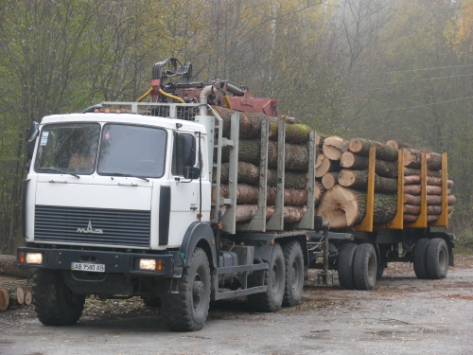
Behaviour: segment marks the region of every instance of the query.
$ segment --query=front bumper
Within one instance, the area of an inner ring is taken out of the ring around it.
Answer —
[[[182,263],[178,252],[170,252],[158,254],[109,251],[80,250],[70,249],[56,249],[33,247],[19,247],[17,253],[17,259],[19,267],[30,268],[40,268],[52,270],[72,271],[72,263],[88,263],[105,265],[105,273],[114,274],[147,275],[150,276],[173,277],[180,277],[182,270]],[[159,259],[162,266],[161,270],[140,270],[140,259],[155,259],[157,265]],[[41,264],[27,264],[25,255],[28,253],[42,253],[42,260]],[[76,271],[81,273],[83,271]]]

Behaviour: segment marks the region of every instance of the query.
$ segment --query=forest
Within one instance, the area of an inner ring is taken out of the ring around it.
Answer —
[[[0,252],[11,253],[22,243],[21,216],[23,181],[26,175],[26,133],[31,123],[51,114],[75,112],[105,100],[134,101],[150,88],[152,64],[169,57],[176,57],[182,62],[193,62],[194,80],[226,79],[248,87],[253,96],[277,98],[280,111],[326,134],[347,137],[364,137],[383,142],[392,139],[399,139],[414,145],[449,154],[449,178],[455,181],[454,193],[458,200],[449,228],[459,236],[471,239],[473,208],[473,0],[116,0],[0,0]]]

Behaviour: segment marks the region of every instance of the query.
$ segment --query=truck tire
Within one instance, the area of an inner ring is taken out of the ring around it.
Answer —
[[[178,281],[178,293],[167,292],[162,295],[162,310],[163,316],[167,325],[171,330],[178,331],[196,331],[202,329],[207,319],[209,307],[211,290],[211,280],[209,262],[206,254],[204,250],[200,248],[196,248],[187,267],[185,267],[181,277]]]
[[[74,295],[70,289],[66,285],[63,278],[62,272],[42,269],[37,269],[33,277],[33,284],[32,288],[33,294],[33,303],[35,307],[35,311],[41,323],[48,326],[54,326],[73,325],[79,320],[85,303],[85,295]]]
[[[416,242],[414,249],[414,268],[415,274],[418,279],[428,279],[429,277],[427,270],[426,261],[426,255],[427,247],[430,241],[428,238],[421,238]]]
[[[430,279],[440,279],[445,278],[448,272],[449,262],[449,253],[447,245],[444,239],[440,238],[434,238],[428,243],[426,252],[425,256],[427,272]]]
[[[280,309],[284,298],[285,282],[285,264],[284,255],[281,247],[278,243],[274,243],[273,250],[268,265],[269,269],[264,272],[264,284],[268,286],[267,291],[263,293],[248,295],[248,300],[250,308],[259,312],[274,312]],[[255,285],[254,280],[249,280],[251,286]]]
[[[283,249],[285,264],[286,280],[285,285],[284,296],[282,305],[285,307],[292,307],[298,305],[301,299],[304,282],[304,259],[302,249],[300,243],[296,241],[294,241],[285,245]]]
[[[355,288],[354,277],[353,265],[354,261],[354,256],[356,252],[358,245],[354,243],[347,243],[342,245],[339,252],[338,261],[338,271],[339,283],[342,288],[345,289],[351,290]]]
[[[364,243],[359,245],[355,253],[354,260],[354,265],[353,272],[354,274],[355,288],[359,290],[370,290],[374,287],[376,280],[378,263],[377,261],[376,252],[373,245],[369,243]]]

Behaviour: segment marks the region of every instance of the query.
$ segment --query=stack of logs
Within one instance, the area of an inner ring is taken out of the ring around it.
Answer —
[[[10,276],[7,278],[0,280],[0,312],[5,311],[10,306],[31,305],[33,297],[30,283],[26,280],[29,276],[29,271],[26,269],[21,269],[16,265],[16,256],[6,255],[0,255],[0,276]]]
[[[284,222],[288,224],[300,222],[307,209],[307,194],[309,153],[308,144],[311,127],[301,124],[296,124],[289,118],[284,116],[279,118],[269,117],[268,168],[267,180],[268,184],[266,218],[269,219],[275,211],[277,177],[278,123],[282,120],[286,123],[285,142],[285,159]],[[260,159],[261,122],[268,117],[257,113],[240,113],[240,129],[238,175],[236,218],[237,222],[248,222],[254,217],[258,208],[258,189],[260,178],[259,169]],[[229,149],[224,149],[222,153],[221,180],[220,196],[229,197]],[[231,115],[234,111],[220,107],[213,107],[223,119],[223,136],[230,138]],[[217,160],[216,153],[213,160]]]
[[[428,222],[433,222],[437,220],[442,211],[441,204],[441,168],[442,160],[440,154],[411,147],[399,141],[389,141],[385,144],[358,138],[354,138],[349,141],[337,136],[326,137],[322,135],[317,135],[317,146],[319,150],[316,165],[316,180],[319,184],[318,188],[322,191],[323,196],[318,206],[317,215],[323,216],[325,220],[329,222],[332,228],[339,228],[348,227],[359,224],[362,220],[366,213],[366,208],[368,177],[369,151],[372,146],[376,146],[374,217],[374,224],[383,224],[388,223],[394,218],[396,211],[398,184],[398,150],[405,147],[403,156],[405,193],[404,200],[404,222],[415,222],[420,214],[421,174],[421,152],[426,151],[428,171],[427,186]],[[453,181],[448,180],[448,192],[449,212],[453,212],[453,205],[456,200],[449,189],[453,186]]]

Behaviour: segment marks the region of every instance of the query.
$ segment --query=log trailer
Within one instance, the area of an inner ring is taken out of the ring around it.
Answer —
[[[424,212],[417,222],[407,226],[398,215],[388,226],[373,226],[372,219],[373,175],[368,188],[368,205],[365,220],[353,230],[340,232],[330,231],[329,225],[314,215],[314,184],[308,182],[305,212],[296,222],[286,223],[284,202],[286,122],[277,123],[277,140],[276,199],[269,219],[267,214],[268,152],[269,118],[279,114],[276,100],[249,98],[247,88],[225,81],[216,80],[208,84],[191,81],[192,66],[188,63],[181,65],[172,58],[154,65],[152,88],[136,102],[104,102],[78,113],[47,116],[32,125],[27,139],[30,162],[24,185],[23,212],[23,229],[27,246],[18,248],[17,259],[20,267],[35,269],[33,280],[34,305],[39,320],[46,325],[72,325],[79,320],[87,294],[98,295],[101,299],[140,296],[148,306],[161,306],[163,317],[171,330],[194,331],[202,328],[207,318],[210,300],[247,296],[249,307],[256,311],[273,312],[284,306],[295,306],[300,302],[307,268],[321,268],[320,281],[327,284],[331,275],[330,269],[338,270],[341,285],[345,288],[371,289],[388,261],[412,261],[419,278],[445,278],[449,264],[453,263],[453,235],[431,231]],[[249,220],[239,223],[236,218],[239,158],[240,116],[239,111],[261,116],[257,210]],[[309,133],[307,181],[313,182],[316,156],[315,131]],[[229,150],[228,195],[220,195],[223,149]],[[224,119],[217,111],[218,107],[232,108],[231,118]],[[448,226],[448,218],[445,213],[436,225]],[[224,136],[224,126],[231,122],[230,135]],[[398,196],[402,196],[403,183],[400,179]],[[173,77],[181,77],[181,82],[171,82]],[[445,155],[443,172],[447,172]],[[150,94],[150,102],[142,102]]]

